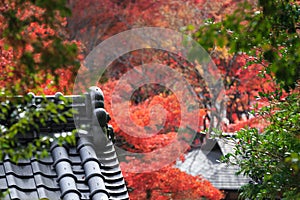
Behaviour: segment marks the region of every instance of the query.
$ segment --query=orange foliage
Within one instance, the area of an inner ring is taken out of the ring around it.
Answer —
[[[161,119],[159,119],[160,113],[156,116],[159,118],[151,117],[151,106],[160,105],[166,110],[166,119],[163,125],[163,129],[159,130],[156,134],[151,134],[146,137],[142,137],[138,134],[133,136],[128,134],[128,130],[124,132],[115,121],[113,113],[111,109],[112,93],[118,81],[112,79],[100,86],[104,93],[106,110],[111,114],[112,119],[110,122],[114,128],[118,138],[122,138],[122,140],[127,142],[120,146],[126,150],[138,153],[143,153],[143,159],[136,159],[129,156],[126,158],[127,162],[121,162],[121,168],[126,169],[130,169],[136,171],[150,171],[145,173],[129,173],[124,170],[125,179],[128,184],[128,188],[133,190],[130,194],[131,199],[199,199],[203,197],[210,199],[221,199],[223,195],[220,191],[215,188],[207,181],[199,177],[194,177],[183,172],[177,169],[173,168],[174,161],[183,154],[183,150],[189,148],[186,143],[178,140],[179,134],[173,131],[180,125],[180,106],[174,94],[167,95],[163,94],[152,96],[143,102],[138,104],[131,104],[130,107],[131,118],[129,123],[135,123],[142,127],[149,126],[151,119],[160,124]],[[129,133],[136,132],[133,128]],[[206,113],[203,111],[201,117]],[[156,127],[147,127],[151,129]],[[183,136],[188,138],[188,135]],[[153,172],[153,169],[158,170]]]
[[[133,190],[130,194],[132,199],[147,199],[151,200],[158,199],[162,200],[175,199],[190,199],[192,200],[201,199],[204,197],[213,200],[217,200],[222,198],[223,194],[218,190],[212,186],[209,182],[205,180],[200,177],[195,177],[187,174],[175,168],[167,167],[155,172],[148,173],[136,174],[124,173],[124,176],[128,183],[128,188]],[[126,165],[124,162],[120,165]]]
[[[177,145],[170,147],[170,153],[159,154],[160,150],[172,143],[178,138],[178,134],[174,132],[179,125],[181,108],[175,94],[166,94],[162,92],[161,93],[152,95],[137,104],[133,103],[130,104],[130,123],[134,123],[140,126],[155,129],[155,127],[151,127],[153,118],[151,115],[151,107],[158,105],[162,106],[167,113],[165,119],[162,114],[153,119],[158,123],[164,120],[164,127],[157,134],[146,137],[140,137],[144,135],[135,135],[136,137],[129,135],[120,128],[113,115],[110,123],[114,126],[117,136],[121,142],[120,146],[127,150],[139,153],[150,153],[145,155],[145,160],[136,160],[130,157],[126,158],[128,162],[121,162],[122,168],[141,169],[149,169],[164,166],[164,168],[156,172],[136,174],[126,173],[125,177],[128,184],[133,190],[130,194],[133,199],[170,199],[196,199],[205,196],[210,199],[220,199],[222,194],[211,186],[207,184],[199,185],[199,177],[192,177],[171,167],[170,163],[177,158],[182,150],[180,146],[187,145],[183,143],[177,143]],[[246,69],[243,69],[248,58],[245,54],[237,56],[233,65],[229,66],[228,64],[232,58],[228,55],[227,57],[215,58],[216,63],[221,71],[226,89],[226,94],[228,97],[227,113],[233,121],[223,127],[225,131],[234,132],[246,126],[255,127],[261,130],[268,124],[263,120],[247,113],[254,108],[254,104],[258,101],[258,108],[260,108],[269,102],[265,99],[257,99],[256,97],[260,91],[274,91],[275,85],[270,76],[260,76],[258,75],[263,68],[262,65],[255,64],[251,65]],[[112,93],[119,80],[115,79],[110,79],[109,81],[100,86],[104,90],[106,104],[106,108],[110,114],[114,114],[111,109]],[[191,85],[196,86],[196,92],[202,92],[201,88],[197,88],[196,75],[191,74],[187,77]],[[207,114],[205,109],[200,109],[200,118],[195,120],[199,120],[199,132],[203,126],[203,117]],[[171,67],[176,68],[176,61],[170,61]],[[139,95],[149,95],[142,92],[146,91],[141,89]],[[151,158],[151,163],[145,162],[146,158]],[[152,155],[156,153],[160,155],[157,157]],[[187,186],[179,186],[181,182]],[[134,132],[136,129],[132,129],[128,132]],[[193,115],[189,117],[193,120]],[[129,120],[124,118],[123,121]],[[196,187],[197,189],[189,190]],[[173,153],[176,157],[172,156]]]
[[[104,0],[100,1],[96,0],[70,0],[69,3],[73,13],[72,17],[68,19],[68,27],[71,33],[71,38],[79,40],[86,46],[85,52],[88,53],[98,44],[109,37],[126,30],[138,27],[163,27],[178,30],[190,24],[197,26],[201,25],[206,18],[213,18],[217,21],[219,21],[227,14],[232,12],[239,2],[244,2],[241,0],[228,0],[224,1],[218,0],[191,0],[187,1],[177,0],[166,0],[162,1],[152,0],[141,0],[137,1],[127,0],[120,1],[112,0]]]
[[[39,7],[34,5],[30,2],[23,2],[19,4],[14,1],[4,1],[0,3],[0,8],[1,12],[14,11],[16,10],[16,21],[20,20],[19,26],[22,21],[22,27],[17,27],[15,29],[20,28],[20,32],[15,35],[17,36],[5,32],[7,27],[11,26],[11,22],[5,20],[5,15],[0,14],[0,35],[4,34],[7,36],[0,39],[0,68],[1,66],[0,75],[0,86],[7,88],[18,88],[18,92],[23,94],[31,91],[38,94],[52,94],[58,91],[60,91],[71,94],[72,79],[74,78],[74,67],[65,63],[65,60],[71,60],[73,58],[67,58],[63,61],[60,61],[65,69],[57,69],[50,73],[51,69],[47,68],[52,61],[45,60],[48,58],[41,58],[43,51],[44,55],[55,55],[57,51],[55,42],[62,40],[64,44],[75,44],[79,50],[81,46],[80,42],[67,40],[67,33],[65,29],[66,23],[66,18],[61,17],[57,12],[54,21],[51,25],[45,21],[46,15],[45,10]],[[62,75],[63,79],[59,82],[55,84],[55,80]],[[78,55],[77,57],[78,61],[83,59],[82,55]],[[23,82],[27,84],[20,84],[21,78]],[[26,60],[26,64],[20,60]],[[36,74],[32,73],[36,70],[38,71]],[[74,55],[74,59],[76,59],[76,55]],[[46,67],[42,67],[44,64]]]

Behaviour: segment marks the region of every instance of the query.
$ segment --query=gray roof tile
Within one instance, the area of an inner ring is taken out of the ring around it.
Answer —
[[[125,200],[129,198],[124,179],[122,174],[114,147],[111,141],[106,139],[102,131],[98,132],[98,129],[92,129],[87,131],[87,135],[78,135],[76,146],[59,145],[54,141],[49,151],[49,156],[41,159],[33,158],[18,161],[18,164],[12,162],[7,155],[2,162],[0,160],[0,191],[10,191],[4,198],[6,200],[16,199],[35,200],[44,198],[51,200],[56,200],[60,199],[67,200],[87,200],[116,199]],[[84,97],[78,96],[68,97],[73,99],[73,107],[82,113],[80,120],[84,123],[89,122],[92,116],[91,95],[97,99],[96,106],[103,106],[103,97],[96,96],[102,93],[95,90],[98,88],[93,88],[90,94],[87,93]],[[20,140],[23,144],[39,136],[60,133],[66,131],[70,131],[75,128],[74,118],[67,118],[68,123],[56,124],[49,121],[46,127],[41,127],[40,132],[29,132],[24,138],[22,135],[18,136]],[[38,108],[42,98],[35,97],[34,101]],[[98,134],[98,142],[96,148],[94,145],[95,140],[92,134]],[[54,96],[46,96],[54,102],[59,103],[58,99]]]
[[[67,176],[63,176],[59,181],[59,185],[61,189],[61,198],[64,199],[66,195],[74,197],[76,200],[75,196],[76,197],[79,199],[81,195],[76,186],[76,182],[73,177]]]
[[[5,172],[4,173],[4,168],[3,164],[0,164],[0,178],[2,174],[3,175]]]
[[[57,200],[60,199],[60,195],[61,195],[59,188],[58,190],[49,190],[43,187],[38,187],[37,190],[38,196],[39,194],[39,199]]]
[[[36,161],[42,164],[48,165],[53,163],[53,160],[51,156],[49,156],[47,157],[41,158],[37,160],[36,158],[32,158],[32,162],[35,161]]]
[[[79,153],[80,151],[80,156],[82,160],[83,165],[84,164],[90,161],[99,162],[96,154],[94,150],[91,146],[82,146],[84,147],[80,148]]]
[[[77,182],[77,187],[80,192],[84,192],[88,193],[90,189],[88,185],[84,182],[84,183]]]
[[[101,173],[105,176],[112,176],[116,175],[121,174],[121,172],[120,168],[108,168],[107,170],[101,169]]]
[[[213,175],[210,178],[215,187],[222,189],[233,189],[237,190],[238,189],[243,185],[248,184],[250,179],[244,176],[240,175],[236,175],[236,171],[237,172],[239,168],[234,166],[228,166],[225,164],[223,164],[219,171],[218,171]]]
[[[30,163],[27,165],[16,165],[6,161],[5,163],[4,161],[4,169],[6,174],[13,174],[15,176],[22,177],[26,177],[31,176],[32,178],[32,169]]]
[[[7,189],[8,188],[7,185],[7,181],[5,177],[0,177],[0,192]]]
[[[72,165],[72,169],[75,175],[77,174],[82,175],[80,174],[84,174],[84,170],[82,166],[80,165]]]
[[[91,197],[97,193],[103,193],[107,195],[107,197],[109,197],[109,193],[108,193],[104,183],[104,181],[103,177],[97,176],[93,176],[88,179],[88,184],[90,188],[91,193]]]
[[[57,173],[55,171],[54,166],[53,168],[52,163],[47,164],[49,165],[36,161],[33,161],[31,164],[32,170],[34,175],[35,174],[41,174],[46,177],[52,177],[50,178],[57,177]]]
[[[34,179],[36,187],[42,187],[46,188],[50,190],[59,190],[60,188],[56,180],[52,178],[45,177],[39,174],[35,175],[34,174]]]
[[[116,195],[118,196],[113,196],[113,194],[110,198],[110,200],[114,200],[127,199],[129,198],[127,193],[123,193],[121,194]]]
[[[105,176],[105,179],[107,183],[112,183],[123,180],[122,176],[123,178],[122,174],[117,174],[115,175]]]
[[[108,182],[105,184],[107,189],[112,190],[116,188],[124,188],[125,184],[125,181],[123,180],[118,180],[120,181],[116,181],[111,183]]]
[[[236,172],[240,169],[236,166],[229,166],[225,163],[221,163],[218,161],[222,155],[226,155],[228,153],[232,153],[234,144],[231,140],[225,139],[217,139],[214,148],[209,151],[202,151],[202,149],[195,149],[189,152],[185,156],[185,162],[178,161],[175,166],[189,174],[196,176],[200,175],[212,183],[216,188],[221,189],[237,190],[243,185],[247,184],[251,180],[247,177],[240,175],[236,175]]]
[[[103,180],[104,178],[101,172],[100,167],[98,163],[99,162],[97,162],[93,160],[88,161],[90,162],[85,162],[84,165],[84,169],[86,173],[85,176],[86,174],[86,179],[88,179],[96,174],[102,178]]]
[[[35,182],[33,177],[31,178],[17,178],[19,177],[12,175],[14,174],[10,174],[6,176],[7,183],[8,187],[12,187],[25,190],[33,190],[37,187],[35,187]]]
[[[62,146],[57,145],[59,144],[55,144],[53,145],[52,145],[51,149],[52,153],[52,157],[54,161],[54,166],[55,168],[57,164],[61,162],[68,162],[70,165],[71,161],[70,158],[69,158],[67,150]]]
[[[81,145],[78,149],[80,153],[80,155],[85,173],[86,179],[90,188],[91,193],[90,197],[91,199],[95,199],[99,198],[108,199],[109,197],[109,193],[108,193],[104,182],[105,180],[101,172],[99,161],[95,152],[91,144],[88,140],[82,139],[80,144],[85,144],[85,146]]]
[[[32,158],[30,165],[26,164],[16,165],[7,159],[4,164],[6,165],[10,174],[5,173],[4,166],[0,164],[0,189],[4,190],[9,189],[10,193],[9,200],[18,197],[16,196],[24,195],[31,199],[38,195],[38,199],[47,197],[51,200],[62,198],[65,199],[81,199],[99,199],[100,197],[104,199],[109,197],[111,199],[129,199],[124,179],[119,166],[113,168],[103,165],[98,165],[102,162],[100,157],[98,163],[93,156],[85,161],[85,164],[81,158],[81,154],[77,153],[78,157],[74,159],[74,154],[76,147],[72,148],[60,147],[58,146],[53,149],[51,154],[53,158],[48,160],[48,164]],[[84,145],[81,149],[84,155],[95,155],[95,152],[87,153],[86,152],[94,150]],[[24,168],[30,171],[29,165],[31,168],[31,173],[26,174],[19,171]],[[111,155],[115,155],[112,160],[117,159],[115,154]],[[17,173],[12,170],[17,168]],[[69,151],[73,151],[70,157]],[[77,163],[80,161],[80,165],[72,163]],[[9,185],[5,184],[9,181]],[[21,185],[25,187],[17,187]]]
[[[10,199],[13,200],[21,200],[19,199],[26,200],[38,200],[39,198],[37,191],[22,191],[16,188],[10,188],[9,193]]]
[[[77,155],[69,155],[69,157],[72,162],[72,166],[81,165],[81,160],[79,154],[75,154]]]
[[[107,193],[97,193],[95,194],[90,196],[91,199],[94,200],[108,200],[109,199],[106,194]]]
[[[90,200],[90,196],[89,198],[90,193],[89,192],[81,191],[81,195],[82,193],[81,198],[83,200]]]
[[[82,173],[78,173],[74,172],[74,171],[73,169],[74,174],[76,177],[76,179],[79,184],[84,183],[85,183],[86,179],[85,181],[85,175],[83,170]]]
[[[77,194],[80,192],[77,193],[76,191],[67,191],[67,192],[62,194],[61,198],[65,200],[80,200],[81,198],[79,195],[81,194]]]

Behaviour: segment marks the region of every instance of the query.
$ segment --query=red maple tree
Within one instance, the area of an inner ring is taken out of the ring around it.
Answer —
[[[24,94],[30,91],[38,93],[50,93],[58,90],[67,92],[68,88],[71,83],[64,83],[58,86],[59,77],[74,78],[79,61],[84,58],[79,54],[80,44],[78,41],[72,41],[68,40],[68,34],[66,30],[66,14],[61,14],[69,10],[63,5],[57,4],[50,6],[44,2],[31,2],[1,1],[0,4],[0,50],[1,60],[0,65],[1,69],[0,73],[1,77],[6,78],[0,80],[0,85],[4,86],[8,90],[15,90],[19,94]],[[26,84],[20,84],[21,82]]]

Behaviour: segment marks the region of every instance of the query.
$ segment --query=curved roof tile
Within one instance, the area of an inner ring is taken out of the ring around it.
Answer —
[[[76,144],[75,146],[65,145],[60,145],[56,142],[52,143],[48,157],[40,159],[33,157],[31,159],[21,160],[16,164],[6,156],[3,161],[0,161],[0,191],[4,192],[9,191],[4,198],[6,200],[18,199],[33,200],[43,199],[56,200],[60,199],[67,200],[97,200],[116,199],[125,200],[129,199],[127,188],[121,171],[115,149],[111,140],[108,140],[101,130],[92,127],[85,135],[78,135]],[[92,87],[89,92],[83,96],[64,96],[73,100],[70,106],[83,114],[69,118],[67,118],[67,122],[58,124],[48,121],[46,126],[40,128],[40,132],[29,132],[24,136],[20,135],[19,139],[23,145],[40,136],[46,136],[69,131],[75,129],[74,117],[82,123],[87,123],[94,119],[92,107],[104,107],[102,91],[98,88]],[[55,95],[45,97],[55,103],[62,103],[59,98],[62,94],[58,93]],[[39,97],[32,95],[33,98],[32,103],[38,108],[44,97]],[[97,135],[96,140],[92,135]],[[99,142],[95,147],[94,142]]]

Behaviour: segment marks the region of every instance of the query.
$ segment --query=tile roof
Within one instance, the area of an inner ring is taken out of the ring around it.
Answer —
[[[32,200],[43,199],[56,200],[60,199],[67,200],[82,200],[129,199],[127,188],[120,168],[116,152],[112,141],[105,136],[102,130],[95,128],[91,128],[86,134],[77,136],[77,141],[75,146],[65,144],[60,146],[56,141],[52,142],[48,157],[40,159],[33,157],[30,159],[19,160],[17,164],[11,161],[7,155],[0,163],[0,191],[4,192],[8,192],[3,199],[8,200],[17,199]],[[98,99],[91,92],[84,97],[78,96],[73,98],[72,106],[79,111],[86,114],[80,115],[80,122],[87,121],[95,116],[90,114],[93,113],[99,121],[99,116],[97,117],[97,112],[93,112],[91,105],[96,102],[95,110],[105,106],[100,103],[102,97],[98,102],[91,99]],[[49,124],[45,127],[41,128],[38,133],[29,133],[20,139],[26,141],[44,135],[50,135],[56,133],[68,132],[75,128],[74,119],[67,119],[67,123],[55,124]],[[48,99],[57,99],[57,95],[45,97]],[[96,133],[98,138],[93,137]],[[36,100],[40,97],[35,97]]]
[[[191,151],[186,154],[184,162],[178,161],[175,166],[183,171],[195,176],[199,175],[203,177],[212,183],[216,188],[220,189],[233,190],[237,190],[243,185],[249,183],[250,179],[242,175],[236,175],[236,172],[240,169],[236,166],[232,166],[225,163],[220,163],[219,161],[222,156],[233,152],[233,148],[234,146],[231,140],[223,138],[221,139],[209,139],[207,145],[214,145],[209,151],[202,150],[206,148],[201,148],[195,149]]]

